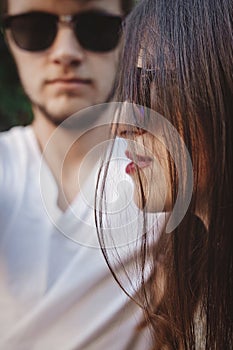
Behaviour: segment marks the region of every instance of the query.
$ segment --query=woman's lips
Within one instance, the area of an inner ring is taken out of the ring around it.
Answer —
[[[142,169],[147,167],[150,166],[153,160],[152,158],[148,156],[138,155],[133,155],[128,151],[125,152],[125,153],[127,157],[128,158],[132,161],[126,167],[126,172],[127,174],[131,174],[135,172],[137,169],[138,168]]]
[[[132,162],[127,165],[125,170],[128,175],[129,175],[135,172],[136,171],[136,167],[135,163]]]

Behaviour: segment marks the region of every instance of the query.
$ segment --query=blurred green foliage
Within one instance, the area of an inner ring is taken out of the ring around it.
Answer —
[[[30,104],[24,93],[22,88],[20,84],[16,68],[13,60],[4,41],[2,34],[0,32],[0,130],[6,130],[13,126],[18,125],[25,125],[31,122],[32,118],[32,114]]]

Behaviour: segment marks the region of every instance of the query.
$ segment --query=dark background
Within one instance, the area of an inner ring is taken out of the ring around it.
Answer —
[[[6,44],[3,37],[2,33],[0,31],[0,131],[6,130],[13,126],[18,125],[25,125],[31,122],[32,118],[32,114],[29,102],[23,92],[23,90],[20,84],[15,65],[13,60],[9,52]]]

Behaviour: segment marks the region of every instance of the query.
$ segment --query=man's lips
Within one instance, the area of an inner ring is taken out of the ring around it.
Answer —
[[[47,80],[47,83],[51,84],[56,83],[79,83],[88,84],[92,81],[90,79],[84,78],[74,77],[72,78],[58,78]]]
[[[129,163],[126,168],[126,172],[127,174],[131,174],[136,171],[137,167],[141,169],[150,166],[153,160],[151,157],[142,155],[138,155],[136,154],[134,155],[127,150],[125,153],[128,159],[130,159],[132,162]]]
[[[51,86],[55,86],[66,89],[78,89],[89,85],[90,83],[91,85],[91,80],[89,79],[76,77],[68,78],[64,78],[60,77],[62,78],[57,78],[48,80],[46,81],[47,85]]]

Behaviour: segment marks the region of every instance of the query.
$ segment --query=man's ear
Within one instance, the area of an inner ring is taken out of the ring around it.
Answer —
[[[12,47],[12,40],[11,35],[9,31],[5,31],[1,29],[5,45],[6,45],[7,50],[8,50],[11,57],[16,67],[17,70],[17,66],[14,53]]]
[[[2,29],[1,28],[2,35],[4,39],[4,41],[7,47],[11,54],[13,54],[12,51],[10,43],[11,39],[9,31]]]
[[[9,49],[9,41],[8,36],[6,30],[4,30],[1,26],[0,31],[5,43]]]

